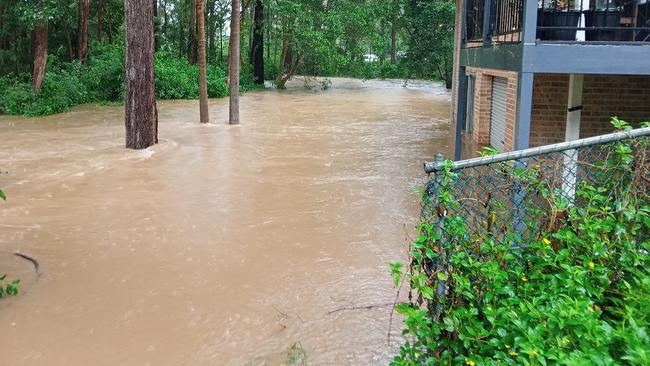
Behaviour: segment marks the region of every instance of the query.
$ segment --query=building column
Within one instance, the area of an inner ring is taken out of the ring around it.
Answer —
[[[579,139],[581,119],[584,74],[570,74],[568,98],[566,124],[565,141],[571,141]],[[578,150],[569,150],[564,153],[563,184],[563,193],[566,199],[573,200],[575,194],[576,186]]]
[[[454,160],[461,160],[462,144],[462,130],[465,123],[466,113],[465,113],[467,97],[467,82],[466,67],[460,67],[459,70],[457,92],[456,109],[456,121],[454,135]]]
[[[531,124],[533,93],[533,88],[534,74],[529,72],[522,72],[519,76],[519,80],[517,86],[518,90],[517,95],[517,114],[515,132],[514,149],[517,150],[529,148]]]

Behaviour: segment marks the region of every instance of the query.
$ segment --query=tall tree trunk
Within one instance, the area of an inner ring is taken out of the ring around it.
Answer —
[[[391,30],[391,50],[390,54],[391,60],[391,64],[396,64],[397,62],[396,54],[397,50],[396,49],[397,31],[395,25],[392,25]]]
[[[34,43],[33,48],[34,52],[33,67],[33,91],[37,94],[40,92],[45,76],[48,53],[48,22],[43,20],[33,32],[33,39]]]
[[[199,69],[200,112],[200,123],[208,123],[209,121],[208,101],[207,82],[206,57],[206,41],[205,37],[204,6],[204,0],[197,0],[198,45]]]
[[[153,29],[154,33],[154,51],[158,51],[160,46],[159,30],[158,19],[157,20],[158,12],[158,1],[156,0],[152,0],[154,23]]]
[[[133,149],[144,149],[158,142],[158,120],[155,96],[154,65],[154,57],[153,4],[151,0],[125,0],[125,111],[126,147]]]
[[[106,25],[108,27],[106,27],[109,40],[109,44],[112,44],[113,42],[113,37],[111,24],[109,20]],[[110,6],[107,11],[107,15],[108,19],[110,19]]]
[[[271,14],[271,10],[267,11],[267,17],[265,25],[266,25],[266,58],[268,63],[271,59],[271,42],[272,44],[271,35],[271,24],[272,26],[271,18],[272,20]]]
[[[214,5],[214,1],[207,1],[207,10],[206,17],[208,24],[208,41],[207,58],[208,60],[213,59],[214,55],[214,50],[215,34],[216,30],[215,29],[215,25],[213,19]]]
[[[280,75],[283,74],[283,68],[286,67],[287,54],[288,48],[288,38],[286,28],[283,27],[282,36],[281,56],[280,57],[280,72],[278,76],[282,76]]]
[[[167,10],[168,2],[167,0],[164,0],[163,6],[163,10],[164,20],[163,25],[162,32],[165,37],[167,36],[169,20],[169,15]]]
[[[179,49],[179,58],[183,58],[185,50],[185,38],[184,31],[185,27],[183,26],[185,23],[185,12],[183,3],[186,1],[182,0],[184,1],[178,7],[178,17],[179,21],[178,21]]]
[[[104,0],[99,0],[98,4],[97,15],[98,28],[97,29],[97,38],[98,42],[102,42],[103,21],[104,5]]]
[[[196,4],[197,0],[190,0],[190,8],[189,31],[188,35],[189,37],[189,52],[188,57],[190,64],[197,65],[197,36],[196,32],[197,28],[197,19]]]
[[[261,0],[257,0],[254,9],[254,17],[253,21],[254,23],[252,39],[251,58],[253,68],[253,72],[255,79],[255,83],[260,85],[264,84],[264,29],[264,6]]]
[[[220,33],[219,44],[219,62],[222,63],[223,61],[223,26],[220,26],[219,35]]]
[[[83,64],[87,64],[88,54],[88,25],[89,11],[90,7],[89,0],[80,0],[79,4],[80,14],[80,20],[78,34],[78,58]]]
[[[229,124],[234,125],[239,124],[239,88],[240,66],[240,14],[241,0],[232,0],[232,5],[230,32],[229,57],[229,79],[230,89],[229,112]]]
[[[66,21],[65,23],[64,21],[64,31],[66,38],[66,42],[68,59],[70,62],[73,61],[74,55],[72,45],[72,39],[71,34]]]

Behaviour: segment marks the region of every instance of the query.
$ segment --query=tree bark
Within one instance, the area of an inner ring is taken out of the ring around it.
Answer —
[[[151,0],[125,0],[125,111],[126,147],[133,149],[144,149],[158,142],[158,120],[155,96],[154,65],[154,57],[153,4]]]
[[[190,8],[189,31],[188,35],[189,39],[189,53],[188,55],[189,63],[195,65],[197,64],[197,36],[196,32],[197,28],[197,14],[196,10],[197,4],[196,5],[197,0],[190,0]]]
[[[254,9],[254,17],[253,22],[254,22],[252,39],[251,58],[253,69],[253,74],[255,78],[255,83],[262,86],[264,83],[264,29],[263,30],[264,22],[264,6],[261,0],[257,0]]]
[[[205,22],[204,19],[204,0],[197,0],[197,11],[198,33],[198,45],[199,67],[200,114],[200,123],[209,123],[207,83],[206,56]]]
[[[109,44],[112,44],[113,42],[113,36],[110,21],[107,21],[107,32],[109,40]],[[110,18],[110,6],[107,11],[107,14],[109,20]]]
[[[168,1],[166,0],[164,0],[163,7],[164,20],[162,30],[163,34],[165,37],[167,36],[169,20],[169,15],[167,9]]]
[[[184,0],[183,3],[179,4],[178,9],[178,33],[179,39],[178,43],[179,47],[179,58],[182,58],[184,54],[185,50],[185,40],[184,29],[185,29],[183,25],[185,22],[185,15],[184,4]]]
[[[87,64],[88,56],[88,25],[89,11],[90,7],[89,0],[80,0],[79,4],[80,14],[80,20],[78,34],[78,58],[83,64]]]
[[[241,0],[232,0],[231,6],[232,6],[230,31],[229,64],[229,79],[230,89],[229,112],[229,124],[234,125],[239,124],[239,88],[240,66],[240,14]]]
[[[64,31],[66,38],[67,51],[68,59],[71,63],[73,61],[74,55],[74,54],[72,46],[72,39],[70,31],[68,27],[67,22],[64,22]]]
[[[98,26],[97,31],[97,39],[100,43],[102,42],[103,22],[104,4],[104,0],[99,0],[98,4],[97,17]]]
[[[41,89],[45,76],[48,53],[48,22],[43,20],[33,32],[33,36],[34,44],[33,48],[34,52],[33,69],[33,90],[35,94],[39,93]]]
[[[207,33],[208,37],[207,45],[207,59],[212,59],[214,55],[214,51],[215,45],[214,46],[215,38],[215,23],[213,20],[214,5],[215,7],[214,1],[210,1],[208,0],[207,5],[207,12],[205,15],[208,25],[208,29]]]
[[[158,16],[158,1],[156,0],[152,0],[153,10],[153,18],[154,26],[153,24],[154,38],[154,51],[158,51],[160,46],[159,31],[159,27],[157,18]]]
[[[391,64],[397,64],[396,51],[397,46],[396,48],[397,31],[395,26],[393,25],[391,28],[391,50],[390,54],[391,60]]]

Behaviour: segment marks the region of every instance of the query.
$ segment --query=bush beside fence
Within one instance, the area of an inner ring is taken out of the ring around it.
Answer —
[[[483,159],[489,163],[460,168],[463,164],[448,162],[438,165],[422,194],[423,209],[418,238],[411,245],[409,265],[404,272],[399,264],[391,265],[396,281],[404,280],[410,283],[409,302],[398,306],[396,310],[405,316],[404,343],[393,365],[542,365],[553,364],[576,365],[650,365],[650,201],[647,196],[650,183],[648,147],[650,127],[644,127],[639,137],[557,151],[546,149],[544,154],[513,160]],[[630,129],[624,122],[615,120],[616,127]]]

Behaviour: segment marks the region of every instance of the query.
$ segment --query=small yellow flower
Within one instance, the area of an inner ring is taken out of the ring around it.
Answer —
[[[593,313],[595,311],[593,307],[590,306],[588,307],[587,308],[588,311]]]
[[[519,353],[512,351],[508,353],[512,356],[518,356],[518,354]]]
[[[537,350],[533,350],[528,353],[532,356],[534,356],[538,355],[538,351]]]
[[[590,269],[594,269],[595,265],[594,263],[590,261],[588,264],[588,265]]]
[[[470,366],[474,366],[477,364],[474,361],[467,359],[465,360],[465,364]]]
[[[562,342],[566,344],[568,344],[570,342],[568,338],[563,338]]]
[[[551,243],[551,241],[549,239],[545,238],[544,237],[543,241],[546,245],[550,245]]]
[[[526,276],[527,275],[523,275],[521,279],[522,279],[523,282],[526,282],[528,280]]]
[[[506,344],[505,347],[506,349],[510,349],[512,347],[510,345]]]

